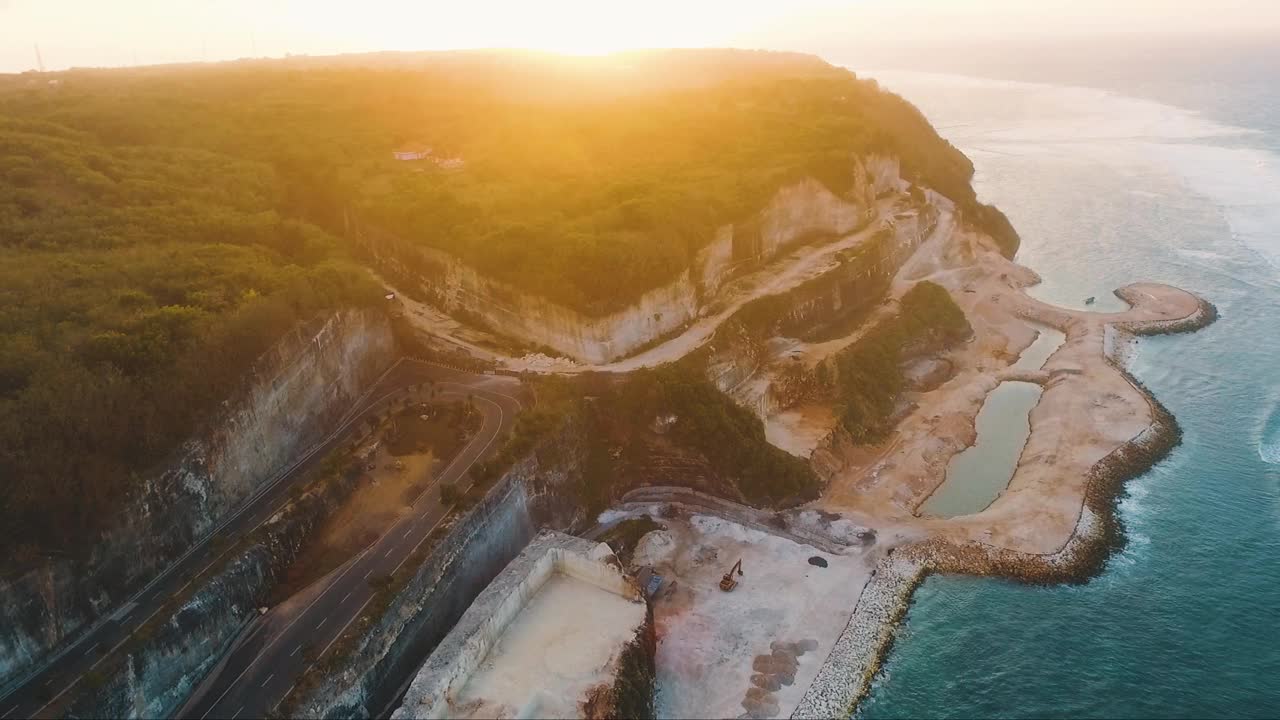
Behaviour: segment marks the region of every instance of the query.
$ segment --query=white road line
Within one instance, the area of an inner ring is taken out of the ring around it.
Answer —
[[[372,600],[374,596],[370,596],[361,607],[325,647],[317,658],[323,657],[335,642],[344,635],[350,624],[360,617],[365,608]],[[309,667],[308,672],[311,671]]]
[[[289,697],[295,688],[297,683],[296,682],[288,688],[284,694],[276,704],[273,710],[278,710],[279,706],[285,699]]]
[[[235,720],[240,714],[244,709],[244,708],[243,704],[236,712],[232,717],[232,720]]]
[[[396,549],[393,547],[391,547],[387,549],[386,553],[384,553],[383,557],[385,558],[389,557],[389,555]]]
[[[101,643],[101,641],[98,641],[86,651],[86,654],[90,654],[94,652]]]
[[[469,469],[487,450],[500,433],[502,425],[505,420],[505,413],[500,404],[479,396],[476,397],[495,406],[499,412],[499,421],[496,429],[493,435],[468,466]],[[393,575],[398,572],[405,562],[411,557],[416,554],[421,545],[429,538],[431,534],[448,515],[447,511],[420,540],[409,553],[405,555],[392,572]],[[452,467],[453,463],[451,462],[449,467],[437,477],[444,477]],[[454,458],[455,462],[467,450],[464,447],[464,451]],[[414,500],[416,505],[417,499]]]
[[[166,606],[162,604],[137,625],[141,626],[146,625],[147,621],[148,622]],[[132,632],[129,634],[132,635]]]
[[[402,535],[402,539],[407,538],[410,533],[412,532],[413,528],[412,526],[408,527]]]
[[[264,688],[274,677],[274,673],[272,673],[260,684],[260,688]]]
[[[9,717],[13,712],[19,708],[19,705],[15,705],[8,709],[1,717]]]
[[[289,657],[294,657],[301,648],[303,646],[299,643],[290,654]]]
[[[370,570],[365,573],[363,577],[367,580],[374,571],[373,567]]]
[[[349,427],[356,420],[355,416],[344,420],[334,432],[310,448],[297,460],[281,472],[269,482],[260,487],[237,511],[223,521],[219,526],[190,548],[181,556],[130,599],[130,602],[134,602],[153,587],[165,579],[167,575],[199,549],[213,540],[216,535],[255,507],[256,501],[261,498],[287,478],[303,464],[309,460],[322,448],[343,432],[347,431]],[[517,398],[493,390],[477,388],[460,383],[448,381],[436,381],[436,385],[451,385],[461,388],[470,394],[476,399],[481,400],[498,408],[499,412],[499,421],[496,429],[485,445],[468,466],[473,465],[487,450],[500,433],[506,414],[500,404],[484,397],[481,393],[487,393],[508,399],[515,403],[517,407],[523,409],[523,405]],[[200,717],[203,720],[239,680],[262,658],[266,648],[259,654],[219,697],[205,714]],[[384,373],[364,395],[353,406],[352,415],[360,416],[365,411],[355,412],[356,408],[363,406],[365,402],[379,382],[405,359],[401,359]],[[267,648],[273,646],[298,619],[305,615],[316,602],[327,593],[327,588],[293,621],[286,626],[275,640],[268,644]],[[84,676],[80,676],[70,683],[51,700],[38,710],[38,714],[75,686]],[[287,499],[273,512],[268,514],[253,528],[244,534],[251,534],[264,524],[291,500]],[[236,546],[232,543],[200,572],[200,576]],[[429,532],[415,547],[411,553],[405,556],[397,566],[393,573],[399,570],[404,563],[421,545],[429,535]],[[458,454],[441,475],[442,478],[466,452],[466,447],[463,452]],[[161,605],[138,625],[144,625],[165,606]],[[390,392],[381,397],[377,403],[404,391],[402,389]],[[108,655],[112,653],[132,636],[133,632],[109,651]],[[340,578],[357,563],[353,562],[334,582],[330,587],[335,586]],[[415,498],[414,505],[431,488],[429,487]],[[372,598],[372,595],[357,613],[356,618]],[[414,362],[430,365],[430,363],[410,358]],[[131,610],[120,617],[121,621],[133,611]],[[385,558],[394,548],[390,548],[384,556]],[[368,548],[356,557],[358,558],[366,552]],[[325,650],[332,646],[332,640]],[[68,651],[75,645],[67,647]],[[368,578],[369,572],[364,577]],[[97,662],[91,668],[96,667]],[[473,437],[472,442],[477,439]],[[469,448],[471,443],[467,443]],[[345,633],[346,625],[343,630]],[[351,621],[347,623],[348,627]]]
[[[315,629],[318,630],[327,622],[328,617],[327,616],[321,620],[316,626]]]
[[[340,604],[344,604],[346,600],[350,597],[351,593],[349,590],[344,596],[340,602]]]
[[[372,404],[367,402],[382,381],[404,362],[403,357],[388,368],[370,385],[369,389],[352,403],[351,408],[332,433],[305,450],[301,456],[262,485],[215,528],[195,543],[122,604],[137,603],[141,597],[170,576],[179,566],[195,553],[208,545],[222,531],[257,506],[257,502],[296,471],[300,466],[317,454],[319,450],[349,430],[358,416],[394,395],[401,393],[403,389],[393,391],[385,394]],[[105,613],[78,638],[62,650],[46,659],[42,666],[30,670],[21,683],[10,685],[9,689],[0,694],[1,701],[45,671],[116,614]],[[119,615],[118,621],[122,622],[137,606]],[[254,531],[277,512],[278,508],[256,526]],[[233,543],[214,560],[219,559],[233,548]]]
[[[83,675],[77,677],[66,686],[62,690],[43,706],[33,713],[33,717],[42,714],[44,710],[54,703],[63,695],[77,685],[83,677]]]
[[[478,438],[478,435],[470,440],[461,452],[457,453],[446,468],[436,476],[436,480],[416,496],[410,506],[416,506],[420,499],[443,478],[447,476],[454,466],[468,451]],[[490,404],[497,408],[499,412],[499,421],[494,433],[465,469],[469,469],[488,449],[500,433],[502,425],[505,421],[505,413],[501,405],[489,399],[479,395],[474,397]],[[495,393],[512,400],[519,406],[519,402],[508,396]]]
[[[265,655],[267,651],[275,645],[287,632],[290,628],[308,612],[325,593],[321,592],[295,619],[285,626],[275,638],[263,648],[250,664],[235,678],[202,716],[200,720],[204,720],[209,714],[226,695]],[[334,581],[335,583],[345,575],[367,551],[366,549],[356,556],[355,560],[344,569]]]
[[[222,555],[221,554],[213,560],[197,573],[196,577],[200,577],[204,575],[209,569],[221,559]],[[229,551],[232,548],[228,548],[223,554]],[[234,547],[234,544],[231,546]]]

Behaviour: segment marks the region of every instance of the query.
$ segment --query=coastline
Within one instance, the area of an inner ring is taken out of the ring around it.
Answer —
[[[1021,552],[973,540],[962,543],[938,537],[889,549],[860,595],[849,623],[791,717],[799,718],[847,716],[855,712],[866,696],[893,644],[916,589],[931,574],[962,574],[1003,578],[1034,585],[1086,582],[1101,572],[1108,558],[1125,545],[1124,527],[1115,510],[1128,481],[1138,477],[1169,455],[1181,442],[1182,432],[1173,414],[1127,369],[1136,337],[1193,332],[1211,324],[1219,317],[1215,305],[1196,295],[1197,309],[1184,317],[1167,320],[1121,320],[1106,322],[1103,357],[1147,403],[1152,416],[1148,427],[1094,463],[1088,471],[1083,502],[1074,529],[1063,546],[1051,553]],[[1135,306],[1133,285],[1114,291],[1117,296]]]

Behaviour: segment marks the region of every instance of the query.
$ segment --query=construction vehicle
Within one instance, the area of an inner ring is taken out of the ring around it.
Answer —
[[[734,577],[735,571],[738,576],[744,575],[741,568],[742,562],[740,558],[731,569],[721,579],[719,586],[722,591],[729,592],[735,589],[738,583]]]

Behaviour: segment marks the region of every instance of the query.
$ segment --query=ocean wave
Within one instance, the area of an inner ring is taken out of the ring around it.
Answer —
[[[944,135],[966,150],[997,155],[1052,156],[1061,162],[1096,163],[1125,172],[1141,168],[1153,170],[1214,204],[1231,232],[1231,241],[1250,250],[1280,272],[1280,154],[1239,141],[1263,134],[1260,130],[1221,123],[1192,110],[1100,89],[984,79],[940,74],[893,71],[871,74],[890,88],[918,102],[927,115],[947,118]],[[1161,197],[1149,189],[1129,187],[1129,195],[1142,198]]]
[[[1273,408],[1264,424],[1258,446],[1258,454],[1261,460],[1269,464],[1280,464],[1280,404]]]

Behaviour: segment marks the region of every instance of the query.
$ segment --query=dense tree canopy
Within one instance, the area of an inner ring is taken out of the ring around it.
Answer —
[[[0,115],[0,541],[7,546],[60,547],[82,540],[104,520],[138,475],[196,429],[201,418],[234,393],[252,361],[294,324],[325,308],[373,302],[379,295],[365,271],[340,259],[338,241],[316,227],[280,213],[284,194],[272,167],[200,150],[154,146],[114,146],[64,126]]]
[[[407,242],[456,254],[484,272],[589,313],[606,313],[678,275],[719,224],[752,214],[783,183],[807,175],[842,193],[853,183],[851,155],[876,150],[899,154],[908,174],[974,208],[968,160],[938,136],[911,104],[814,57],[759,52],[685,51],[625,54],[591,61],[505,53],[390,55],[0,76],[0,543],[66,547],[88,538],[130,488],[235,391],[253,360],[288,328],[324,309],[374,302],[377,286],[347,259],[354,227],[377,227]],[[682,414],[712,454],[757,439],[758,429],[727,409],[709,419],[697,401]],[[790,493],[806,485],[801,472],[772,457],[754,457],[740,469],[743,481]],[[408,162],[393,159],[393,150],[430,148],[430,158]],[[706,388],[680,385],[674,396],[700,397]]]
[[[940,138],[913,106],[875,84],[809,56],[733,51],[629,53],[601,59],[558,60],[546,56],[485,53],[392,55],[114,71],[81,71],[64,74],[56,87],[21,79],[0,85],[0,112],[57,123],[115,146],[142,144],[209,151],[270,164],[282,181],[278,191],[286,207],[338,233],[355,217],[413,243],[445,250],[514,285],[595,315],[619,309],[644,291],[673,280],[722,222],[740,220],[757,211],[778,187],[801,176],[816,177],[840,193],[854,181],[850,156],[880,149],[902,156],[908,173],[963,203],[972,203],[969,160]],[[394,161],[393,150],[431,149],[431,158],[410,162]],[[459,168],[434,162],[454,157],[464,162]]]

